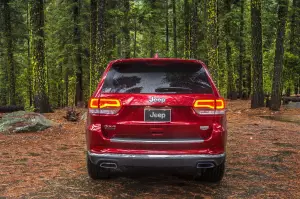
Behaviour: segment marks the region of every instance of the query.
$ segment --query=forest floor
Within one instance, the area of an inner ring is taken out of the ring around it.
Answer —
[[[0,133],[0,198],[139,198],[246,198],[300,198],[300,109],[283,109],[279,112],[274,113],[265,108],[254,110],[249,109],[250,101],[229,101],[228,123],[227,169],[223,181],[219,184],[212,184],[194,181],[191,179],[176,175],[148,173],[136,174],[120,174],[106,181],[94,181],[89,178],[86,171],[85,152],[85,142],[84,121],[73,123],[63,120],[66,110],[59,110],[51,114],[46,114],[46,117],[61,124],[41,132],[4,135]],[[278,117],[280,121],[273,120],[259,116],[273,116]],[[86,110],[79,110],[83,113]]]

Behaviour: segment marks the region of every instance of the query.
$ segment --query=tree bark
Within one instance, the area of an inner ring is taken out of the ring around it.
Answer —
[[[208,52],[208,66],[212,74],[214,80],[217,86],[218,76],[218,12],[217,14],[218,8],[218,0],[207,0],[207,40],[208,48],[207,46]]]
[[[166,20],[165,28],[166,28],[165,36],[166,38],[166,56],[169,57],[169,1],[167,0],[165,0],[166,17],[165,21]]]
[[[4,0],[4,35],[6,43],[5,47],[6,47],[7,67],[9,75],[8,76],[8,86],[9,104],[12,105],[16,105],[16,88],[15,65],[13,51],[13,40],[12,36],[11,19],[11,9],[9,4],[9,0]]]
[[[300,52],[300,40],[298,35],[300,35],[300,1],[298,0],[293,0],[292,6],[291,25],[290,30],[291,28],[289,47],[290,45],[289,49],[290,53],[294,55],[295,56],[299,56]],[[295,94],[299,94],[300,90],[299,91],[300,85],[300,74],[298,73],[292,73],[291,75],[293,79],[294,85],[294,92]],[[293,64],[286,66],[290,69],[291,68],[295,68],[294,63],[291,63]]]
[[[196,59],[198,58],[197,54],[198,46],[198,38],[199,30],[198,32],[199,27],[198,22],[198,0],[192,0],[192,11],[191,28],[191,32],[190,49],[190,57],[194,59]]]
[[[172,0],[172,4],[173,16],[173,53],[174,55],[172,56],[176,57],[178,56],[177,51],[177,20],[176,9],[176,5],[175,0]]]
[[[227,0],[225,1],[226,17],[225,27],[226,41],[226,54],[227,72],[227,98],[232,100],[236,100],[237,98],[235,86],[234,81],[234,73],[232,61],[232,56],[231,37],[231,20],[229,16],[231,11],[231,0]]]
[[[130,46],[130,37],[129,22],[130,18],[129,17],[130,8],[130,4],[129,0],[124,0],[124,9],[125,7],[124,14],[124,25],[123,30],[125,41],[125,58],[130,58],[130,51],[131,53]]]
[[[150,40],[149,44],[150,52],[150,57],[153,57],[155,53],[155,43],[156,35],[156,31],[153,21],[156,19],[156,0],[150,0],[150,2],[151,12],[152,12],[150,21],[152,22],[150,25]]]
[[[91,12],[90,25],[90,95],[92,95],[92,93],[96,88],[95,84],[96,86],[97,79],[95,78],[96,76],[96,69],[95,71],[96,65],[96,47],[97,29],[97,0],[91,0],[90,5]]]
[[[252,40],[252,53],[253,75],[253,92],[251,102],[251,108],[255,108],[264,107],[264,102],[263,81],[263,77],[262,56],[262,34],[261,13],[261,0],[251,0],[251,18]]]
[[[76,88],[75,101],[75,105],[81,107],[84,105],[83,98],[83,75],[81,51],[82,51],[81,42],[81,34],[79,25],[80,21],[79,19],[80,15],[80,0],[73,0],[73,21],[74,25],[73,36],[73,42],[75,49],[76,62],[75,60],[76,68]]]
[[[33,71],[33,86],[35,107],[39,112],[44,113],[51,112],[51,110],[46,91],[46,73],[45,69],[44,42],[44,0],[30,0],[30,11],[31,33],[32,50],[31,63]]]
[[[137,20],[135,16],[134,23],[134,57],[136,57],[136,53],[137,49],[136,50],[137,44]]]
[[[272,91],[270,109],[276,111],[280,109],[281,103],[282,80],[283,59],[284,57],[284,46],[285,30],[286,20],[288,12],[288,0],[279,0],[278,3],[278,20],[276,46],[274,62],[274,71],[273,76]]]
[[[97,21],[97,29],[96,54],[96,77],[94,78],[99,79],[102,74],[103,70],[105,66],[104,65],[106,61],[105,42],[105,18],[106,4],[106,0],[99,0],[98,2]],[[96,86],[98,82],[95,82],[95,84]]]
[[[188,0],[184,0],[184,25],[185,23],[184,30],[185,34],[184,35],[185,40],[184,41],[184,54],[185,58],[190,58],[190,13],[189,2]]]
[[[241,0],[240,3],[240,26],[239,45],[239,68],[238,66],[239,82],[238,88],[239,98],[242,99],[248,99],[249,97],[247,93],[246,70],[244,61],[245,57],[245,36],[244,32],[245,30],[244,9],[245,5],[244,4],[244,0]]]

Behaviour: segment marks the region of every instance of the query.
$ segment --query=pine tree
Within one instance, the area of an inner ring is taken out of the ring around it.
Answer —
[[[39,112],[43,113],[52,112],[49,104],[48,97],[46,91],[46,77],[45,60],[45,56],[44,52],[45,48],[44,43],[44,0],[30,0],[30,11],[31,33],[32,50],[31,59],[31,63],[33,70],[33,86],[35,106]]]
[[[288,11],[288,0],[279,0],[278,5],[278,22],[277,31],[276,48],[274,62],[274,71],[273,76],[272,93],[271,100],[270,109],[275,111],[279,110],[281,105],[282,77],[283,62],[284,54],[284,46],[285,30],[286,22]]]
[[[4,34],[6,43],[5,48],[6,46],[7,65],[8,77],[8,83],[9,87],[8,91],[9,97],[9,104],[14,105],[16,105],[16,85],[15,68],[15,64],[13,50],[13,40],[12,36],[11,19],[11,9],[9,4],[9,0],[4,0],[4,13],[3,11],[4,17]]]
[[[212,74],[214,80],[217,84],[218,76],[218,12],[217,14],[218,8],[218,0],[207,0],[207,13],[208,17],[207,22],[207,40],[208,48],[207,46],[208,58],[208,66]]]
[[[252,40],[252,53],[253,75],[253,91],[251,103],[251,108],[265,107],[264,106],[264,102],[263,81],[263,76],[262,55],[262,34],[261,13],[261,0],[251,0],[251,18]]]
[[[73,0],[73,27],[73,43],[75,48],[75,52],[76,76],[76,85],[75,104],[77,106],[82,106],[84,105],[83,98],[83,71],[82,67],[81,44],[81,34],[79,25],[80,21],[79,22],[80,12],[80,0]]]

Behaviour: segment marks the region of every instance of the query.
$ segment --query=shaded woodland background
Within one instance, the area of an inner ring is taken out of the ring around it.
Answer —
[[[152,57],[157,52],[160,57],[172,57],[200,59],[207,63],[210,71],[222,95],[230,99],[252,99],[251,108],[263,107],[265,94],[271,95],[271,109],[278,110],[280,106],[281,95],[298,94],[300,81],[300,0],[160,0],[0,0],[0,105],[21,105],[30,110],[35,108],[41,112],[48,112],[53,108],[68,106],[83,106],[95,89],[101,75],[108,62],[113,59],[135,57]]]

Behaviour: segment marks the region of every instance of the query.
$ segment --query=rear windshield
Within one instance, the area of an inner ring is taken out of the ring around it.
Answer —
[[[102,89],[102,93],[189,93],[210,94],[213,92],[206,73],[204,69],[200,64],[186,63],[155,64],[139,63],[120,63],[118,64],[114,64],[108,73]]]

